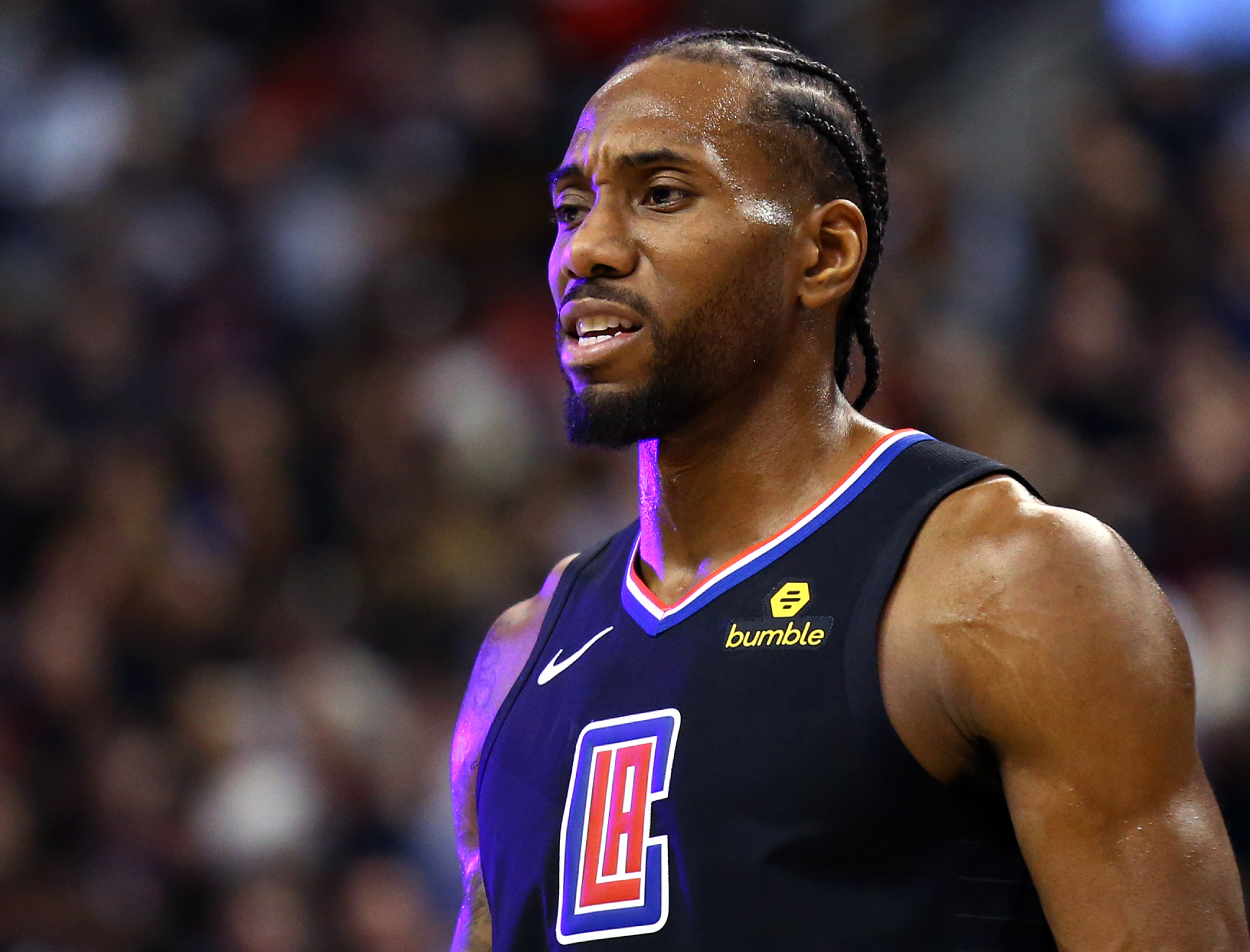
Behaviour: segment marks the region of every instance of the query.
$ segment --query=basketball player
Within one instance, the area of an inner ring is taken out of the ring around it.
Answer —
[[[868,288],[880,257],[888,203],[881,143],[855,93],[830,70],[768,36],[738,31],[677,35],[635,54],[588,102],[550,187],[558,230],[549,265],[572,441],[640,449],[640,522],[555,568],[538,596],[505,612],[484,640],[458,724],[451,759],[466,892],[454,948],[517,952],[584,943],[607,950],[947,950],[951,952],[1238,950],[1250,949],[1234,857],[1193,742],[1193,684],[1185,643],[1163,595],[1121,539],[1091,517],[1045,505],[1006,467],[909,430],[889,432],[859,414],[877,382],[877,350],[867,321]],[[864,355],[866,385],[851,405],[843,394],[853,341]]]

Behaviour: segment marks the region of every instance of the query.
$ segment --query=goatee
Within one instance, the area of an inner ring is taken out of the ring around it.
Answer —
[[[623,448],[644,440],[660,437],[685,424],[702,410],[707,399],[706,389],[700,386],[700,361],[698,352],[679,336],[675,340],[659,335],[654,324],[649,329],[653,338],[654,352],[648,384],[632,392],[597,395],[590,386],[578,392],[567,379],[568,391],[564,404],[564,417],[567,437],[571,444]]]

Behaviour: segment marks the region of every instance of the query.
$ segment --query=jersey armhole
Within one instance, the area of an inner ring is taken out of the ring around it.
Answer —
[[[478,770],[475,782],[474,803],[480,810],[480,793],[489,757],[498,735],[520,692],[531,676],[536,665],[566,604],[576,579],[587,566],[606,549],[616,536],[613,536],[577,556],[563,571],[544,615],[539,632],[529,657],[498,710],[484,741],[478,764]]]
[[[946,456],[966,456],[966,463],[915,503],[900,522],[879,555],[852,610],[845,647],[845,673],[847,696],[855,729],[867,757],[882,771],[891,788],[943,790],[950,796],[961,796],[954,789],[940,782],[925,769],[906,746],[889,717],[884,701],[879,662],[879,638],[882,613],[917,535],[936,507],[953,493],[992,476],[1005,475],[1013,478],[1039,499],[1043,497],[1019,474],[999,462],[938,442],[929,446]]]

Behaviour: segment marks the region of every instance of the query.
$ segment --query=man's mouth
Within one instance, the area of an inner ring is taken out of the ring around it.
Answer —
[[[614,301],[587,297],[570,301],[560,309],[560,325],[564,335],[567,360],[575,354],[581,354],[584,360],[598,360],[617,348],[626,344],[631,337],[641,331],[645,325],[644,317],[628,306]]]

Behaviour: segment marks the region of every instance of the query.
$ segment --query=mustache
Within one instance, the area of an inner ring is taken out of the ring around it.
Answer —
[[[560,301],[561,308],[572,301],[586,298],[601,300],[625,306],[633,310],[648,322],[655,321],[656,311],[643,296],[634,291],[612,283],[609,279],[591,278],[570,284]]]

